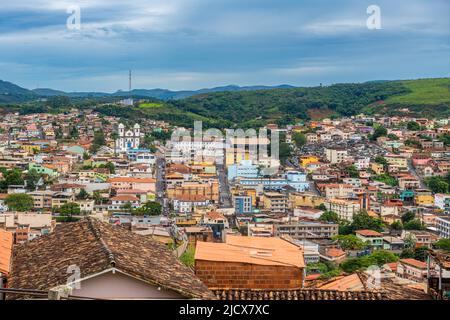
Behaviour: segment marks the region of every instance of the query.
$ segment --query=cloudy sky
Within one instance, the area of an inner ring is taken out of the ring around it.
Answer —
[[[262,84],[266,85],[289,84],[301,86],[386,79],[400,79],[450,76],[450,0],[188,0],[2,0],[0,6],[0,78],[28,88],[45,87],[70,91],[113,91],[127,88],[128,69],[133,69],[133,88],[195,89],[229,84],[248,85]],[[369,30],[366,25],[367,9],[371,5],[378,5],[381,10],[381,30]],[[81,14],[81,30],[67,29],[68,8],[79,6]]]

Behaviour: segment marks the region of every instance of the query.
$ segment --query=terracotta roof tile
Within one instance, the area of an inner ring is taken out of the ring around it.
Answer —
[[[11,288],[47,290],[56,286],[66,284],[68,266],[75,265],[80,267],[82,278],[89,276],[114,267],[123,272],[149,283],[173,290],[186,297],[195,298],[213,298],[210,291],[195,275],[193,271],[183,265],[172,253],[167,247],[148,237],[136,234],[121,227],[108,224],[92,218],[87,218],[76,222],[59,225],[52,233],[15,247],[13,256],[11,276],[8,283]],[[8,300],[16,297],[8,295]]]

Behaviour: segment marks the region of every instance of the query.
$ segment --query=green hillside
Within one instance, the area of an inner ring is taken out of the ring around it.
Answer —
[[[399,82],[411,91],[409,93],[397,96],[393,96],[384,101],[387,103],[411,105],[422,104],[433,104],[450,103],[450,78],[440,78],[438,79],[429,79],[411,80],[401,81]]]
[[[3,85],[3,97],[0,90],[0,99],[12,102],[7,106],[3,106],[3,111],[18,111],[22,113],[49,112],[63,112],[72,107],[83,109],[97,105],[96,110],[102,114],[117,116],[135,121],[145,118],[167,121],[175,125],[190,127],[195,120],[202,120],[204,127],[226,128],[239,127],[243,128],[260,127],[270,123],[275,123],[282,126],[304,120],[338,116],[351,116],[361,113],[391,115],[407,115],[427,117],[450,117],[450,78],[445,78],[433,79],[406,80],[396,81],[377,81],[362,83],[338,84],[329,86],[297,88],[282,88],[247,91],[208,92],[179,100],[162,101],[157,99],[147,98],[135,107],[124,107],[113,104],[118,100],[114,97],[48,97],[46,101],[37,100],[35,94],[9,83],[0,83],[0,89]],[[14,100],[18,101],[23,100],[27,101],[13,104]]]

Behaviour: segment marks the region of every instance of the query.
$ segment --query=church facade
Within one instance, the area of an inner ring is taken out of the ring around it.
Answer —
[[[140,145],[140,126],[139,124],[135,124],[133,128],[133,130],[126,130],[124,125],[121,123],[118,127],[118,138],[116,142],[116,147],[119,152],[127,152],[127,150],[134,149],[138,149]]]

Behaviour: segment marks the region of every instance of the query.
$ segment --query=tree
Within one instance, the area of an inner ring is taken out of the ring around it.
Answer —
[[[366,269],[369,267],[374,265],[380,267],[385,264],[398,261],[398,257],[394,254],[388,251],[382,250],[378,250],[369,255],[358,258],[350,258],[341,263],[340,267],[346,272],[353,273],[357,271]]]
[[[129,202],[125,203],[122,207],[122,211],[123,210],[126,212],[131,214],[133,211],[133,204],[132,206],[131,202]]]
[[[415,217],[415,213],[411,211],[408,211],[402,215],[401,218],[401,219],[403,223],[404,224],[414,219]]]
[[[401,221],[396,221],[392,223],[390,227],[391,227],[392,230],[403,230],[403,225]]]
[[[387,137],[391,140],[395,141],[399,140],[399,137],[397,135],[390,133],[392,134],[388,134]]]
[[[332,211],[326,211],[320,216],[319,220],[334,223],[338,223],[339,221],[339,217],[337,213]]]
[[[0,183],[0,188],[1,190],[5,190],[11,185],[22,185],[24,184],[24,180],[22,176],[22,172],[18,169],[14,169],[10,170],[5,170],[1,173],[3,173],[3,179]]]
[[[306,137],[303,133],[297,132],[295,132],[292,137],[292,138],[294,141],[297,148],[301,148],[302,146],[306,144],[307,140],[306,141]]]
[[[446,180],[446,179],[441,177],[435,176],[436,177],[432,177],[425,179],[425,181],[426,185],[435,193],[445,193],[449,192],[449,184]]]
[[[379,137],[386,136],[387,134],[387,129],[384,127],[380,125],[376,127],[373,134],[370,136],[370,140],[374,141],[378,139]]]
[[[279,153],[280,161],[284,163],[286,160],[292,156],[292,150],[291,145],[285,142],[280,142],[279,147]]]
[[[404,224],[404,229],[407,230],[424,230],[426,229],[423,225],[419,219],[414,219]]]
[[[433,245],[436,247],[443,250],[450,252],[450,239],[440,239]]]
[[[162,207],[160,203],[152,201],[149,201],[144,204],[144,205],[137,209],[135,210],[136,214],[143,215],[157,216],[161,215],[162,211]]]
[[[9,210],[14,211],[24,212],[32,210],[34,207],[34,201],[32,197],[30,195],[22,193],[18,193],[16,194],[11,194],[7,196],[5,200],[5,204],[8,206]]]
[[[85,189],[81,189],[77,196],[77,199],[84,200],[88,198],[89,196],[89,195],[86,191]]]
[[[25,179],[27,190],[32,191],[34,191],[35,190],[38,183],[41,178],[41,175],[34,169],[32,169],[28,171],[29,172],[25,175]]]
[[[349,166],[345,169],[347,174],[350,176],[348,177],[355,178],[359,178],[359,172],[357,168],[353,165],[352,165],[350,166]]]
[[[419,247],[414,249],[414,254],[413,258],[417,260],[425,262],[427,260],[428,254],[428,250],[430,250],[426,247]]]
[[[417,131],[421,129],[421,128],[420,124],[414,121],[411,121],[407,123],[407,129],[413,131]]]
[[[72,221],[74,215],[79,215],[81,211],[80,208],[80,207],[77,203],[71,202],[70,202],[62,205],[60,208],[56,209],[60,214],[60,215],[69,218],[65,221]]]
[[[90,152],[93,153],[97,152],[101,146],[105,145],[106,142],[105,139],[103,131],[97,131],[94,133],[94,137],[90,150]]]
[[[353,220],[351,224],[353,231],[365,229],[374,230],[380,232],[383,230],[384,225],[381,219],[371,217],[366,211],[361,211],[361,212],[355,215],[354,214]]]
[[[93,193],[93,197],[95,204],[99,205],[100,204],[102,203],[103,199],[101,195],[100,191],[94,191]]]
[[[339,246],[344,250],[361,250],[366,248],[367,244],[357,237],[356,235],[351,234],[349,235],[338,235],[333,237],[332,239],[338,242]]]

